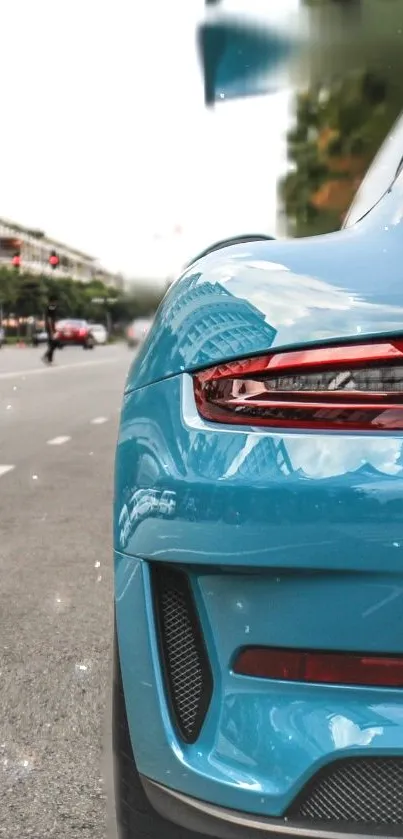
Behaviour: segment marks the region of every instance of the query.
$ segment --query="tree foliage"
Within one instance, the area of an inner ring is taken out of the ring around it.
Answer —
[[[41,319],[48,299],[53,296],[57,299],[59,317],[78,317],[94,321],[104,320],[106,311],[112,324],[125,323],[138,316],[152,314],[158,306],[162,295],[160,288],[145,288],[131,292],[122,292],[97,280],[88,283],[78,282],[68,278],[41,276],[22,272],[18,273],[6,267],[0,267],[0,302],[4,317],[11,313],[20,318],[32,316]],[[95,300],[104,302],[92,302]]]
[[[395,105],[388,99],[388,85],[379,74],[368,71],[352,73],[325,86],[317,85],[297,95],[295,125],[288,135],[288,155],[291,165],[290,170],[280,185],[280,192],[291,234],[300,236],[329,231],[338,228],[353,197],[369,165],[397,114]]]

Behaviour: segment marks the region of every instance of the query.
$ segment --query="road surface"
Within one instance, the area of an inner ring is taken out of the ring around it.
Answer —
[[[0,586],[1,655],[0,660],[0,798],[1,808],[0,835],[12,839],[76,839],[105,839],[110,836],[107,826],[106,785],[104,781],[105,710],[109,677],[112,615],[111,515],[113,456],[122,391],[131,356],[125,346],[98,347],[93,353],[69,348],[58,354],[55,368],[45,368],[40,361],[41,352],[27,347],[0,350],[0,503],[1,507]]]

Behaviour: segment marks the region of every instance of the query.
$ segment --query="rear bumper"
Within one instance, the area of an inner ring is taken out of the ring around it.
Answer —
[[[173,791],[142,776],[141,780],[150,803],[159,814],[168,820],[191,831],[216,839],[289,839],[343,839],[355,837],[362,839],[377,837],[401,837],[403,833],[402,828],[385,828],[385,832],[381,832],[379,828],[371,830],[366,826],[356,826],[349,829],[341,830],[339,825],[333,824],[324,829],[323,825],[316,825],[311,822],[306,825],[284,819],[268,819],[216,806]]]
[[[192,393],[184,378],[178,377],[126,394],[119,436],[116,476],[115,537],[115,595],[120,658],[130,734],[138,770],[144,776],[183,795],[210,802],[215,806],[281,819],[310,780],[325,766],[344,758],[403,756],[403,690],[294,683],[250,678],[233,673],[234,655],[245,645],[309,650],[403,655],[403,537],[403,435],[276,434],[212,427],[193,414]],[[189,578],[213,675],[213,694],[196,742],[183,742],[172,715],[161,665],[150,571],[161,564],[183,568]]]
[[[281,817],[288,812],[312,778],[331,764],[342,759],[394,757],[403,758],[403,691],[398,689],[362,688],[265,680],[234,674],[230,665],[235,649],[257,634],[265,644],[275,633],[293,633],[305,642],[310,634],[323,644],[323,614],[315,615],[315,586],[310,596],[308,579],[304,590],[298,593],[300,578],[289,574],[287,580],[276,577],[268,584],[263,575],[192,574],[191,580],[213,676],[213,691],[201,730],[195,742],[185,743],[179,732],[170,704],[159,647],[149,563],[116,554],[115,558],[116,576],[115,594],[119,651],[128,722],[135,759],[140,774],[190,797],[200,798],[222,807],[252,813],[262,817]],[[338,622],[330,616],[329,629],[348,628],[340,613]],[[273,606],[271,620],[264,620],[264,600]],[[306,617],[303,621],[304,598],[306,602]],[[323,590],[319,580],[318,599]],[[354,633],[349,644],[354,645]]]

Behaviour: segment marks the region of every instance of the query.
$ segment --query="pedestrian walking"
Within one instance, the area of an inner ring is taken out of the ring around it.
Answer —
[[[55,350],[57,346],[56,333],[56,324],[57,302],[53,297],[49,301],[46,311],[45,318],[45,327],[47,334],[47,349],[42,359],[47,364],[52,364]]]

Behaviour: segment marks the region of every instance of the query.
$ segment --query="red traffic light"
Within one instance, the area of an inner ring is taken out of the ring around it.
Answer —
[[[49,257],[49,263],[52,269],[54,269],[58,267],[60,261],[58,256],[56,252],[52,251]]]
[[[16,253],[13,257],[12,260],[12,264],[14,268],[18,268],[18,270],[21,266],[21,259],[20,254]]]

